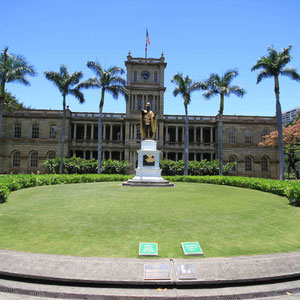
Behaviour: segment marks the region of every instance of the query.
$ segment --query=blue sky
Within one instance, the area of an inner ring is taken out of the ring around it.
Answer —
[[[158,58],[164,52],[167,64],[165,75],[165,114],[184,114],[183,100],[179,97],[174,98],[172,94],[174,87],[169,78],[179,71],[191,76],[193,80],[205,80],[210,73],[221,73],[233,68],[238,68],[240,74],[232,83],[242,85],[248,93],[241,99],[233,95],[226,99],[224,114],[230,114],[271,116],[275,114],[275,106],[274,83],[272,79],[267,79],[256,85],[257,72],[249,71],[258,58],[267,53],[267,46],[274,45],[278,50],[291,44],[293,59],[290,65],[300,70],[300,0],[222,0],[208,1],[200,0],[178,1],[161,0],[144,1],[56,0],[12,0],[1,2],[0,37],[0,47],[9,46],[10,52],[23,55],[36,69],[39,74],[30,80],[32,85],[28,87],[15,84],[7,84],[6,88],[14,94],[26,105],[33,108],[62,109],[62,99],[56,87],[43,76],[44,71],[58,71],[61,64],[66,64],[70,72],[82,70],[86,79],[94,75],[86,66],[86,62],[97,58],[104,67],[118,65],[125,68],[124,62],[130,49],[133,57],[140,57],[144,55],[145,39],[145,29],[148,28],[151,44],[148,49],[148,57]],[[286,78],[280,78],[280,94],[283,111],[300,105],[300,83]],[[219,104],[218,96],[208,101],[203,99],[201,92],[197,92],[192,95],[189,115],[217,115]],[[81,106],[71,95],[66,100],[72,111],[98,111],[100,94],[99,90],[85,91],[86,103]],[[125,100],[121,97],[116,101],[106,94],[104,112],[125,112]]]

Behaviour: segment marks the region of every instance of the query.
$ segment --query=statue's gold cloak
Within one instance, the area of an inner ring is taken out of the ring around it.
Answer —
[[[151,125],[152,133],[152,137],[150,138],[153,138],[156,132],[157,125],[157,121],[155,117],[155,114],[151,111],[149,112],[150,116]],[[140,114],[140,131],[143,139],[145,139],[145,130],[143,120],[143,113],[146,114],[147,114],[147,110],[142,110]]]

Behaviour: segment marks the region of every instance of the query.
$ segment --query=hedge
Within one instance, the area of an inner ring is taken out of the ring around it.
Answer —
[[[195,161],[188,161],[188,174],[194,176],[217,175],[219,174],[219,160],[208,161],[203,159],[201,162]],[[178,161],[174,161],[165,159],[160,161],[160,167],[162,170],[162,175],[168,176],[183,175],[184,173],[184,163],[182,160]],[[228,163],[223,166],[223,175],[229,175],[231,172],[235,163]]]
[[[283,181],[267,179],[229,176],[164,176],[165,179],[174,182],[185,182],[206,183],[239,187],[252,189],[271,193],[285,197],[289,200],[290,204],[296,206],[300,206],[300,181]],[[41,175],[28,174],[24,175],[4,175],[0,177],[0,201],[4,202],[7,198],[10,192],[24,188],[46,185],[93,182],[116,181],[125,181],[133,177],[135,175],[107,175],[87,174],[83,175],[79,174],[69,175],[63,175],[51,174]]]
[[[205,183],[221,185],[225,185],[245,188],[252,189],[275,194],[281,196],[286,197],[289,201],[291,205],[296,206],[300,206],[300,181],[283,181],[268,179],[247,177],[229,176],[164,176],[165,179],[174,182],[186,182]]]
[[[97,174],[98,165],[98,161],[94,159],[88,160],[74,156],[72,157],[63,159],[63,169],[64,173],[69,174]],[[101,165],[101,174],[125,174],[130,167],[130,163],[126,160],[122,161],[112,160],[102,160]],[[48,169],[52,173],[58,173],[59,169],[60,158],[52,158],[54,159],[49,159],[42,162],[42,165]]]

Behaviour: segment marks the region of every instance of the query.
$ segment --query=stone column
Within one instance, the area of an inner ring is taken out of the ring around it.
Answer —
[[[121,125],[120,128],[120,140],[123,141],[123,125]]]
[[[203,159],[203,153],[201,153],[200,156],[201,162]]]
[[[137,126],[135,123],[134,128],[134,135],[133,139],[136,140],[137,138]]]
[[[94,124],[91,124],[91,140],[95,139],[94,138]]]
[[[112,141],[113,134],[112,130],[113,132],[113,126],[114,125],[110,124],[110,141]]]
[[[77,130],[77,125],[75,122],[74,127],[74,140],[76,140]]]
[[[175,142],[178,142],[178,126],[176,126],[175,129]]]
[[[178,161],[178,153],[176,151],[176,161]]]
[[[213,129],[211,126],[210,131],[210,142],[213,143]]]
[[[86,151],[83,151],[83,159],[86,159]]]
[[[93,157],[93,151],[90,151],[90,161]]]
[[[169,137],[168,130],[168,126],[166,126],[166,131],[165,142],[169,142]]]
[[[112,157],[112,153],[113,152],[109,151],[109,159],[113,158]]]
[[[103,134],[102,139],[105,140],[106,140],[106,124],[103,124],[102,126],[103,128]],[[98,132],[100,130],[102,130],[102,129],[98,128]]]
[[[198,127],[194,126],[194,143],[196,143],[196,134],[197,128]]]
[[[200,127],[200,142],[203,143],[203,127]]]

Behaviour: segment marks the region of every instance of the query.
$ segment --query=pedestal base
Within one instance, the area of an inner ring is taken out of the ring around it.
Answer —
[[[134,178],[127,181],[122,184],[125,186],[144,186],[151,187],[149,186],[158,187],[167,187],[175,185],[166,180],[161,177],[161,170],[159,167],[159,153],[161,152],[156,149],[156,141],[152,140],[145,140],[141,142],[141,150],[138,150],[138,166],[136,169],[136,175]]]

